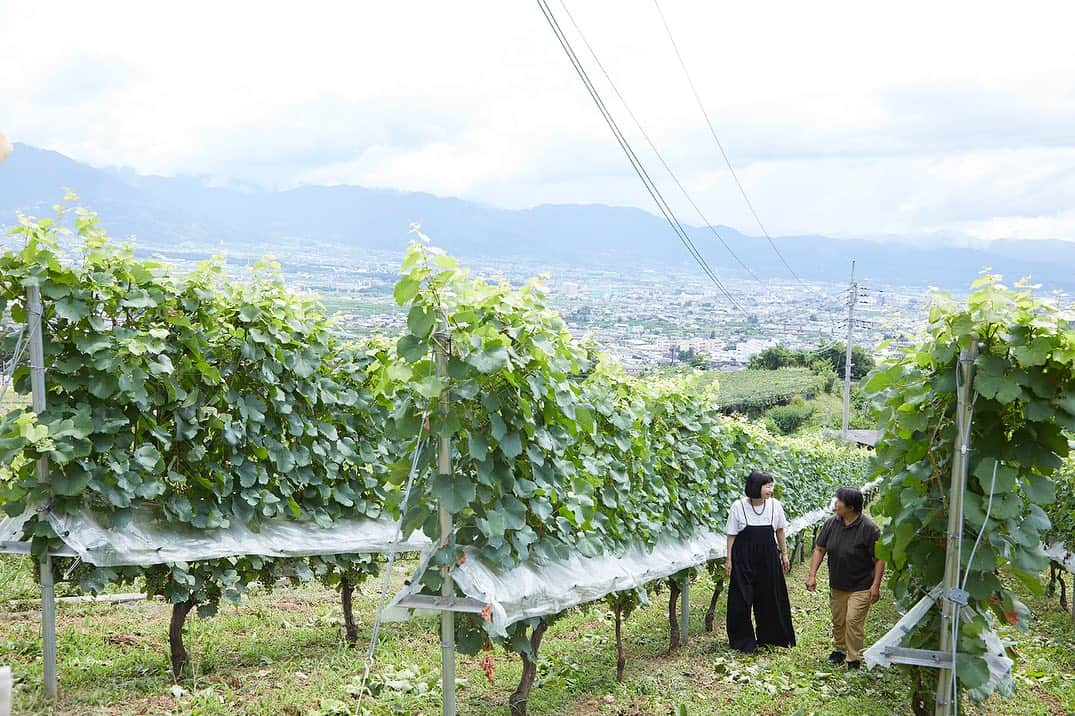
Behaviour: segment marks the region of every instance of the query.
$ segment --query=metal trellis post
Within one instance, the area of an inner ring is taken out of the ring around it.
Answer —
[[[455,716],[456,712],[454,614],[450,609],[441,611],[442,711],[443,716]],[[451,475],[451,439],[442,423],[438,455],[438,474],[443,475]],[[449,335],[445,330],[435,335],[436,357],[436,373],[438,377],[445,378],[447,374],[448,346]],[[442,546],[448,546],[453,541],[453,529],[452,516],[442,502],[439,506],[439,517]],[[451,564],[446,564],[441,569],[442,583],[441,594],[446,600],[454,596],[453,583],[450,574]],[[442,416],[446,423],[449,410],[449,400],[448,389],[443,389],[441,395],[440,407]]]
[[[55,698],[58,693],[55,588],[50,554],[47,548],[40,562],[41,616],[42,652],[45,691],[48,698]],[[29,286],[27,290],[27,313],[32,399],[32,408],[39,417],[45,410],[45,394],[42,309],[39,286]],[[47,458],[43,456],[38,459],[36,466],[37,482],[48,483],[48,467]]]
[[[978,354],[977,339],[969,347],[961,350],[959,358],[959,368],[961,380],[957,397],[957,431],[951,477],[951,491],[948,508],[947,544],[942,599],[942,610],[940,652],[944,653],[952,651],[952,627],[959,605],[951,598],[953,590],[957,589],[960,570],[960,543],[963,527],[963,503],[969,447],[970,425],[972,407],[971,394],[975,360]],[[953,673],[952,669],[940,668],[937,689],[935,693],[935,716],[949,716],[954,700],[951,696]]]

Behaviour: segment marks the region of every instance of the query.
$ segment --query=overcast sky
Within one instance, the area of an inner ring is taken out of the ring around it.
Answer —
[[[334,3],[0,2],[0,129],[10,139],[58,151],[94,165],[126,165],[142,173],[203,175],[218,183],[288,188],[301,184],[355,184],[456,196],[514,209],[545,203],[605,203],[654,209],[540,13],[531,0]],[[841,236],[943,232],[982,238],[1075,238],[1075,5],[1069,2],[787,3],[662,0],[661,5],[716,130],[761,219],[772,234],[820,233]],[[564,1],[632,109],[709,219],[755,235],[759,232],[722,161],[650,0]],[[599,73],[558,0],[549,0],[628,137],[686,223],[701,223],[663,172]]]

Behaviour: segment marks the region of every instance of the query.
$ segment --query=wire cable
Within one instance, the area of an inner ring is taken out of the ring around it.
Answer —
[[[648,134],[634,113],[605,68],[568,8],[564,0],[560,0],[560,4],[588,51],[594,62],[621,103],[638,130],[673,181],[708,229],[741,267],[755,280],[764,286],[767,292],[771,294],[771,290],[753,270],[740,258],[708,219],[688,192]]]
[[[753,205],[742,184],[706,110],[673,36],[658,0],[653,1],[671,44],[696,101],[705,119],[706,123],[724,161],[749,210],[769,244],[790,274],[802,285],[811,290],[815,290],[802,280],[789,264],[766,229]]]
[[[640,161],[604,103],[577,56],[546,0],[537,0],[538,5],[564,51],[632,166],[673,231],[684,245],[706,275],[736,308],[745,311],[743,307],[727,289],[694,244]]]
[[[392,550],[388,553],[387,562],[383,578],[379,604],[372,629],[354,714],[359,716],[366,689],[367,682],[375,659],[375,651],[378,640],[393,567],[396,554],[396,550]],[[419,435],[412,459],[412,463],[400,508],[400,517],[393,542],[398,544],[402,537],[403,524],[405,520],[410,496],[418,470],[419,459],[426,442],[424,435],[427,413],[423,413]]]
[[[995,459],[987,508],[983,522],[970,554],[967,567],[960,588],[965,591],[975,553],[984,534],[985,529],[991,514],[991,510],[994,502],[996,479],[999,465],[999,461]]]
[[[577,56],[566,36],[545,0],[538,0],[546,18],[591,96],[635,170],[671,227],[706,274],[721,290],[737,308],[744,310],[722,284],[692,241],[635,153],[604,103]]]

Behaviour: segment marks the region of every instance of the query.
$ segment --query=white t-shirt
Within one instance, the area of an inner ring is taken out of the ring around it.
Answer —
[[[726,535],[737,535],[747,526],[772,526],[773,530],[786,529],[789,525],[781,504],[776,498],[768,498],[760,509],[750,503],[749,497],[742,497],[730,507],[726,529]]]

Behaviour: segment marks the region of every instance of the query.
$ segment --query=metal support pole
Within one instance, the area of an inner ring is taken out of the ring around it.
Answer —
[[[854,308],[858,299],[858,288],[855,279],[855,260],[852,258],[851,271],[851,281],[849,290],[848,313],[848,327],[845,360],[842,429],[842,436],[845,441],[848,437],[851,381],[852,350],[854,319]]]
[[[454,612],[444,609],[441,614],[442,690],[442,716],[456,716],[456,682],[454,620]],[[451,475],[451,439],[442,423],[438,455],[438,474],[443,475]],[[443,379],[447,374],[448,347],[449,335],[445,330],[435,335],[436,355],[436,374]],[[442,503],[439,507],[439,519],[442,545],[450,545],[454,542],[452,516]],[[453,583],[450,574],[450,564],[441,567],[442,584],[441,597],[450,598],[454,596]],[[442,417],[446,422],[449,410],[449,399],[448,392],[445,388],[441,393],[440,406]]]
[[[40,563],[41,615],[42,650],[45,692],[48,699],[56,698],[58,693],[57,670],[56,611],[54,582],[50,555],[47,550]],[[45,390],[42,309],[39,286],[29,286],[27,290],[27,313],[32,399],[32,408],[39,417],[45,410]],[[38,459],[36,466],[37,481],[43,484],[48,482],[48,467],[47,458],[43,456]]]
[[[940,652],[952,651],[952,626],[959,606],[948,598],[952,589],[957,588],[960,569],[960,543],[963,527],[963,498],[966,480],[972,403],[971,394],[975,360],[978,354],[976,337],[971,346],[960,351],[959,368],[961,380],[957,397],[958,426],[951,475],[951,493],[949,498],[946,555],[942,597],[942,610]],[[949,716],[953,705],[951,694],[953,673],[951,669],[942,669],[939,673],[937,689],[935,693],[935,716]]]
[[[690,580],[689,575],[684,578],[681,590],[680,613],[680,647],[687,644],[689,633],[689,596]]]

